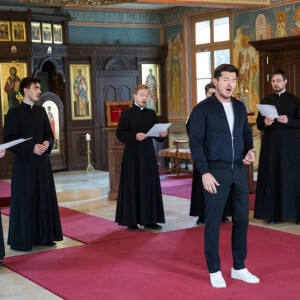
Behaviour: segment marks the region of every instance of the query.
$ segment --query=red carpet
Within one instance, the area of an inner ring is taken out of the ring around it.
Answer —
[[[9,182],[1,181],[0,182],[0,208],[3,207],[10,206],[11,192],[11,184]]]
[[[232,262],[230,247],[231,224],[222,224],[220,243],[223,275],[227,283],[227,289],[215,289],[210,286],[208,273],[203,254],[203,227],[149,235],[140,235],[133,239],[127,239],[108,241],[104,243],[95,243],[64,249],[22,255],[6,258],[5,263],[7,267],[47,289],[53,293],[65,299],[120,299],[125,300],[146,299],[239,299],[248,300],[257,299],[288,300],[299,299],[300,289],[299,281],[300,275],[300,240],[299,236],[253,226],[249,226],[248,245],[248,257],[246,263],[250,270],[262,280],[260,284],[249,284],[230,278],[230,269]]]
[[[121,239],[125,239],[135,237],[142,235],[152,235],[153,233],[148,231],[142,230],[139,232],[132,232],[127,230],[127,227],[123,226],[120,226],[115,222],[98,217],[83,213],[70,209],[60,206],[59,209],[63,235],[84,243],[102,242],[110,240]],[[1,210],[2,214],[9,216],[10,210],[9,208],[5,208]]]
[[[120,226],[115,222],[98,217],[90,215],[73,210],[63,207],[59,207],[60,214],[62,227],[63,231],[63,235],[79,241],[85,243],[101,242],[110,240],[121,239],[125,239],[142,235],[152,235],[153,233],[148,231],[132,232],[127,230],[127,227],[123,226]]]
[[[190,175],[179,175],[181,176],[173,175],[169,175],[167,176],[161,176],[161,184],[162,192],[163,194],[190,199],[191,199],[192,180],[192,176]],[[250,210],[254,211],[255,203],[255,194],[249,194],[249,206]]]
[[[190,174],[180,174],[178,177],[175,173],[171,175],[161,176],[161,182],[162,194],[168,195],[185,198],[190,199],[191,197],[192,179],[192,175]]]

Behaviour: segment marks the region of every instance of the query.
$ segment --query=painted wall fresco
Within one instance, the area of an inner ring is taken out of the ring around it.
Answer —
[[[233,18],[234,39],[233,60],[234,64],[238,67],[240,73],[237,87],[235,93],[245,104],[248,110],[257,112],[256,104],[260,102],[259,85],[259,60],[258,53],[248,42],[252,40],[261,40],[300,35],[300,3],[292,3],[294,4],[280,5],[275,7],[240,13],[234,13]]]
[[[185,77],[184,54],[184,45],[181,34],[179,32],[174,39],[171,36],[168,41],[168,53],[166,61],[167,94],[168,114],[168,120],[176,120],[185,119],[185,101],[184,97],[185,93]]]

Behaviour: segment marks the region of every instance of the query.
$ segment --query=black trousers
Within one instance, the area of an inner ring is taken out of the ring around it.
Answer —
[[[2,260],[3,259],[5,255],[4,241],[3,234],[2,225],[1,212],[1,208],[0,210],[0,260]]]
[[[227,169],[210,169],[211,173],[220,185],[221,186],[217,186],[217,194],[212,194],[205,191],[205,230],[204,234],[205,256],[208,268],[210,273],[220,271],[219,242],[220,225],[221,225],[223,211],[229,194],[231,195],[232,213],[232,221],[233,225],[232,230],[232,243],[233,267],[238,270],[245,268],[244,262],[247,255],[247,235],[249,219],[249,193],[247,179],[246,167],[242,166],[240,167],[236,167],[231,170]]]

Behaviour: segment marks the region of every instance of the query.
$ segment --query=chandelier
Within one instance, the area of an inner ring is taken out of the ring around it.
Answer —
[[[17,1],[29,4],[49,5],[56,6],[84,6],[93,7],[109,5],[120,4],[124,3],[135,2],[135,0],[17,0]]]

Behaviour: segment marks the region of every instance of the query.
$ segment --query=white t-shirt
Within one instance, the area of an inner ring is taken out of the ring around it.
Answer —
[[[223,102],[222,102],[226,115],[228,123],[230,128],[231,134],[233,133],[234,121],[234,115],[233,106],[232,102],[227,103]]]

